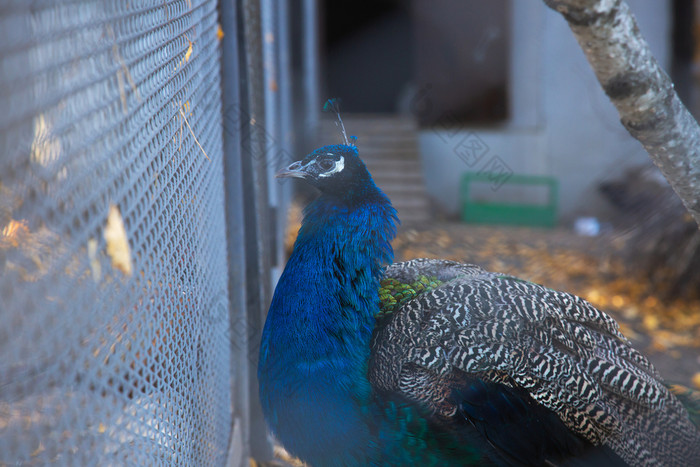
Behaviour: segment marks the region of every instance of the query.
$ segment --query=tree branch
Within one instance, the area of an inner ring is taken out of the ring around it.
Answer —
[[[568,23],[604,90],[618,111],[623,125],[644,147],[671,185],[695,220],[700,226],[700,127],[680,100],[668,75],[661,69],[640,32],[635,19],[625,0],[544,0],[545,4],[562,15]]]

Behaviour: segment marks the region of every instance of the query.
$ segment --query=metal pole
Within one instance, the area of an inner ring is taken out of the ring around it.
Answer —
[[[320,61],[319,46],[320,42],[319,33],[318,3],[317,0],[302,0],[302,20],[303,40],[302,63],[303,69],[305,113],[306,114],[305,137],[306,141],[310,141],[314,139],[319,124],[320,101],[319,97],[320,89],[319,66]]]

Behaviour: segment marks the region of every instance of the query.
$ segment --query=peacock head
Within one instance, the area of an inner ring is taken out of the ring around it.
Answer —
[[[277,178],[300,178],[318,189],[324,194],[344,199],[349,199],[378,191],[364,163],[359,157],[357,147],[350,145],[328,145],[317,149],[301,160],[293,163],[276,174]]]

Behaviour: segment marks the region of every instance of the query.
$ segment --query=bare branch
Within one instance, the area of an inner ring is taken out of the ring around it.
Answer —
[[[560,13],[567,21],[606,93],[619,112],[622,124],[644,147],[671,185],[695,220],[700,226],[700,127],[679,99],[669,77],[658,65],[641,33],[627,3],[623,0],[543,0],[549,7]]]

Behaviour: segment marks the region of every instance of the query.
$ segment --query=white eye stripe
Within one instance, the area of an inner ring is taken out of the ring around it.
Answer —
[[[326,172],[318,175],[320,176],[318,177],[328,177],[340,172],[344,169],[344,157],[340,156],[339,160],[335,161],[335,164],[333,168]]]

